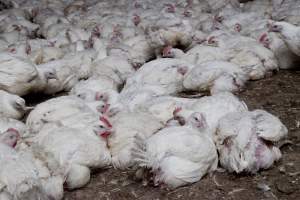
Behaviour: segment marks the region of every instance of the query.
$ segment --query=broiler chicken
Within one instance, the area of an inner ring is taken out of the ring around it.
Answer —
[[[114,116],[111,120],[114,132],[108,137],[108,144],[112,157],[112,164],[115,168],[124,169],[131,167],[134,163],[131,153],[131,149],[135,148],[135,136],[138,134],[142,134],[145,139],[149,138],[156,132],[160,129],[163,128],[163,124],[159,122],[156,118],[146,113],[138,112],[121,112]]]
[[[183,85],[186,89],[194,91],[198,90],[199,91],[205,91],[209,90],[211,94],[213,94],[226,91],[231,92],[236,92],[242,89],[245,83],[248,79],[247,74],[238,66],[234,64],[229,62],[219,61],[213,61],[211,62],[207,62],[193,68],[184,78]]]
[[[139,166],[151,169],[153,175],[154,185],[166,184],[169,188],[174,188],[199,181],[206,173],[213,171],[217,168],[218,158],[214,143],[209,137],[208,129],[204,116],[200,113],[193,113],[189,118],[185,126],[166,127],[145,141],[137,137],[137,150],[134,150],[132,154],[136,156],[136,161]]]
[[[247,105],[242,101],[232,94],[228,92],[222,92],[224,93],[219,93],[211,96],[203,97],[191,104],[185,107],[177,109],[174,113],[174,117],[182,121],[182,123],[185,123],[190,115],[194,112],[201,112],[206,119],[209,129],[211,129],[212,133],[215,133],[218,125],[221,118],[229,113],[234,112],[243,112],[248,111]]]
[[[31,108],[26,106],[25,104],[25,100],[22,98],[16,95],[14,95],[2,90],[0,90],[0,116],[2,116],[17,119],[21,119],[27,111],[31,109]]]
[[[22,137],[26,135],[27,133],[27,129],[26,125],[22,122],[15,119],[4,117],[0,117],[0,133],[4,132],[10,128],[12,128],[17,131],[20,136]]]
[[[17,152],[14,148],[15,147],[20,136],[17,130],[11,128],[6,131],[0,135],[0,162],[1,166],[0,173],[0,186],[1,190],[0,195],[1,199],[6,199],[10,200],[19,199],[29,200],[50,199],[60,200],[63,196],[63,177],[58,175],[55,177],[51,177],[49,170],[45,167],[41,167],[41,161],[37,161],[31,153],[24,151]]]
[[[70,96],[63,96],[61,97],[53,98],[38,105],[31,111],[27,118],[26,123],[31,133],[38,133],[41,128],[42,128],[44,124],[51,122],[59,121],[65,118],[79,114],[89,113],[93,115],[94,113],[85,103],[84,101],[79,98]]]
[[[220,158],[221,166],[231,172],[241,173],[242,171],[254,173],[261,169],[268,169],[273,163],[281,158],[281,153],[278,147],[273,144],[287,135],[287,128],[282,124],[278,118],[262,110],[255,110],[251,112],[233,113],[224,116],[220,121],[215,138]]]
[[[282,37],[282,38],[285,42],[291,51],[295,54],[299,56],[300,56],[300,27],[298,27],[289,23],[285,22],[271,22],[269,26],[270,31],[274,32],[278,32]]]
[[[65,172],[67,175],[66,184],[69,189],[75,189],[81,187],[85,185],[89,182],[90,178],[90,168],[101,168],[106,167],[110,164],[111,160],[111,156],[106,146],[106,142],[98,138],[98,128],[94,129],[94,135],[90,134],[82,134],[80,129],[70,128],[62,126],[55,124],[48,124],[31,140],[44,148],[48,152],[52,153],[59,163],[66,168]]]
[[[0,74],[0,89],[5,90],[11,93],[21,96],[25,95],[31,92],[42,92],[47,86],[48,80],[56,78],[56,71],[52,69],[42,69],[38,68],[29,61],[20,57],[15,56],[11,54],[5,53],[1,53],[0,56],[1,69]]]

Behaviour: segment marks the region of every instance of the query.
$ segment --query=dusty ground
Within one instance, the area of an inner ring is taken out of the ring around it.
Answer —
[[[228,200],[255,200],[262,199],[266,200],[277,199],[283,200],[294,199],[292,200],[300,199],[300,70],[296,71],[281,71],[273,77],[258,81],[249,83],[246,91],[239,95],[246,102],[250,109],[264,109],[274,114],[280,118],[289,129],[289,138],[294,144],[282,146],[283,159],[270,169],[254,175],[238,175],[218,172],[211,176],[206,176],[202,180],[195,184],[170,191],[150,186],[143,186],[141,182],[137,182],[133,178],[132,172],[122,172],[112,169],[104,170],[93,174],[91,183],[82,189],[65,193],[65,200],[100,200],[105,199],[120,200],[124,199],[129,200],[133,199],[152,200],[156,199],[209,200],[225,199]]]

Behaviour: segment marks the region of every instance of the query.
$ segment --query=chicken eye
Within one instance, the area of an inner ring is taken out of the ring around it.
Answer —
[[[14,139],[15,138],[12,134],[11,136],[10,134],[9,139]]]
[[[184,16],[189,17],[193,14],[189,11],[185,11],[184,14]]]
[[[195,122],[196,121],[198,121],[200,120],[196,117],[194,117]]]
[[[235,24],[234,29],[239,32],[241,31],[241,25],[239,24]]]
[[[101,129],[105,127],[102,125],[99,126]]]

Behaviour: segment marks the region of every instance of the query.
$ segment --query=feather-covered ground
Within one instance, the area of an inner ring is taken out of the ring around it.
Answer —
[[[147,200],[162,199],[170,199],[209,200],[222,199],[231,200],[235,199],[240,200],[255,200],[262,199],[266,200],[277,199],[283,200],[294,199],[292,200],[300,199],[300,70],[292,71],[282,71],[272,77],[262,80],[248,83],[247,90],[239,95],[247,104],[251,110],[261,108],[266,110],[279,117],[289,129],[289,139],[292,143],[283,145],[281,149],[283,153],[283,159],[268,170],[262,171],[254,175],[240,175],[230,174],[226,172],[217,172],[211,175],[205,177],[198,183],[171,191],[150,186],[145,186],[140,182],[135,181],[133,177],[133,173],[128,171],[122,172],[112,169],[95,172],[92,176],[91,183],[82,189],[68,192],[65,193],[65,200],[100,200],[105,199],[120,200],[124,199],[128,200],[137,199]]]

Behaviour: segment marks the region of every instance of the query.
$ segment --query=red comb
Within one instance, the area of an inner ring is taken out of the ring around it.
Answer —
[[[7,131],[10,131],[17,132],[19,131],[14,128],[8,128]]]
[[[168,46],[164,47],[162,52],[163,56],[166,56],[168,53],[172,48],[172,46],[170,45],[166,45]]]
[[[110,122],[108,121],[109,120],[104,117],[102,116],[99,118],[100,120],[101,121],[110,128],[112,128],[112,126]]]
[[[9,132],[13,132],[19,135],[19,131],[16,129],[12,128],[8,128],[7,131]]]
[[[100,92],[96,92],[95,96],[95,100],[98,101],[100,100],[100,97],[101,93]]]
[[[259,39],[259,42],[263,42],[267,36],[267,33],[265,33],[261,35]]]
[[[133,21],[136,27],[141,21],[140,16],[136,14],[134,14],[133,17]]]
[[[16,53],[16,49],[14,48],[8,50],[12,53]]]
[[[108,138],[108,136],[112,133],[110,131],[106,131],[100,134],[100,136],[104,138]]]
[[[173,111],[173,115],[175,115],[183,109],[180,107],[178,107],[174,109],[176,110]]]

